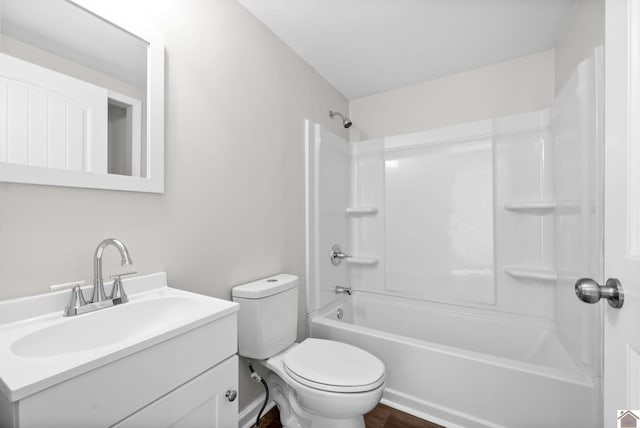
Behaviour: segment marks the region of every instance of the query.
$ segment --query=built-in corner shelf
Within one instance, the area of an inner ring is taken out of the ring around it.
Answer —
[[[556,271],[544,268],[535,268],[520,266],[512,266],[504,266],[503,271],[508,275],[516,279],[524,279],[542,281],[547,282],[557,281],[558,276]]]
[[[564,201],[557,201],[557,211],[566,214],[576,214],[580,213],[582,208],[580,202],[575,200],[568,200]],[[595,207],[591,205],[591,213],[595,212]]]
[[[347,207],[346,209],[346,213],[353,216],[374,215],[378,213],[378,209],[377,207],[369,206],[364,206],[360,207]]]
[[[348,264],[359,265],[377,265],[379,262],[379,258],[375,257],[354,256],[346,259],[345,260]]]
[[[542,215],[547,214],[551,212],[555,209],[557,205],[556,201],[550,200],[541,200],[537,201],[506,202],[505,202],[503,206],[505,210],[517,212],[521,212],[525,213]]]

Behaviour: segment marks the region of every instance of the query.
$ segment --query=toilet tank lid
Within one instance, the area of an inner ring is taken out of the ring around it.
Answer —
[[[291,289],[297,286],[299,282],[297,276],[289,274],[279,274],[274,276],[269,277],[234,287],[232,290],[232,297],[235,298],[258,299],[274,295]]]

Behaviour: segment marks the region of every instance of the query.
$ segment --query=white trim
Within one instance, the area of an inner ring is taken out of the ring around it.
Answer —
[[[638,21],[640,10],[636,1],[629,1],[627,5],[628,11],[628,79],[627,122],[628,126],[627,187],[628,210],[627,215],[627,256],[636,259],[640,258],[640,227],[637,223],[640,218],[640,199],[637,193],[640,188],[640,178],[636,166],[640,160],[640,149],[637,142],[640,137],[640,121],[638,117],[640,113],[640,78],[637,74],[640,70],[640,43]]]
[[[473,122],[432,129],[387,137],[384,138],[384,147],[386,151],[433,144],[474,142],[478,140],[528,131],[538,131],[547,128],[550,124],[551,111],[547,108],[541,110],[513,115],[492,119],[486,119]]]
[[[163,183],[156,183],[146,178],[81,171],[15,164],[5,163],[0,166],[0,182],[8,182],[34,184],[43,184],[57,186],[89,188],[158,193],[163,193]]]
[[[477,140],[490,137],[492,132],[492,120],[481,120],[475,122],[459,125],[445,127],[388,137],[384,138],[384,143],[385,151],[408,148],[416,146],[439,144],[445,142],[473,142]]]
[[[312,202],[310,195],[315,195],[316,191],[310,187],[313,185],[311,174],[313,170],[310,164],[311,138],[311,131],[312,123],[309,119],[305,119],[305,180],[305,270],[305,279],[306,289],[305,298],[306,300],[305,313],[314,308],[315,300],[313,296],[313,291],[316,283],[311,272],[312,266],[315,267],[313,257],[315,256],[313,252],[313,242],[315,242],[315,231],[312,229],[314,220],[313,213],[315,206]],[[306,322],[308,336],[310,333],[310,323]],[[0,135],[0,145],[2,140]],[[0,114],[0,121],[2,117]]]
[[[459,411],[442,406],[440,406],[428,401],[420,401],[416,403],[411,397],[398,391],[387,388],[380,402],[385,405],[427,421],[450,428],[507,428],[501,425],[498,425],[482,419],[472,417]],[[420,410],[416,409],[416,404],[420,406]]]
[[[247,406],[239,413],[238,418],[238,428],[251,428],[253,425],[260,409],[264,402],[264,398],[260,396]],[[275,405],[275,401],[270,401],[265,408],[262,416],[271,410]]]

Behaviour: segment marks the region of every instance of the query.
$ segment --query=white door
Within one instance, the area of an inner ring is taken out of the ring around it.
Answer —
[[[108,93],[106,89],[0,52],[0,130],[0,162],[16,164],[101,173],[107,173]]]
[[[618,278],[624,287],[625,298],[623,307],[619,309],[612,308],[606,301],[597,304],[605,304],[604,329],[604,427],[609,428],[617,427],[618,409],[640,409],[640,131],[640,103],[640,69],[638,65],[640,54],[640,43],[638,32],[640,17],[639,0],[606,0],[605,35],[605,234],[604,254],[606,278]]]

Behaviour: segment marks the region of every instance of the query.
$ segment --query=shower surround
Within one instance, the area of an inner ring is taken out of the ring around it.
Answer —
[[[551,107],[545,110],[350,144],[316,125],[307,122],[308,285],[307,304],[311,336],[350,342],[379,356],[388,368],[387,404],[449,426],[480,427],[512,427],[597,426],[601,386],[602,308],[579,303],[572,286],[579,277],[602,278],[601,135],[601,49],[589,58],[580,64]],[[329,250],[336,243],[352,256],[334,267],[329,260]],[[352,296],[336,296],[335,286],[351,286]]]

